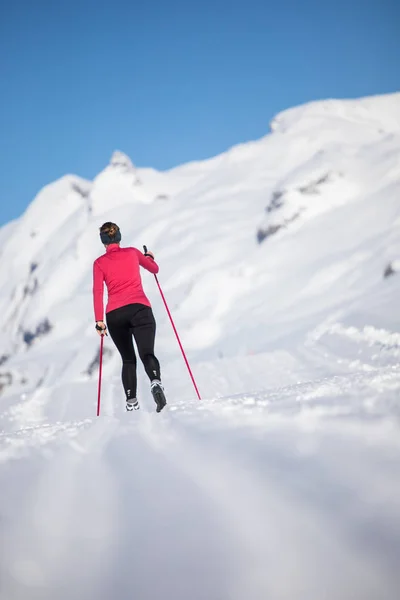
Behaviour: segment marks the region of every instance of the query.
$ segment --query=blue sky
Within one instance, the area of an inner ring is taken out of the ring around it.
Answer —
[[[400,2],[396,0],[278,0],[201,0],[130,0],[96,1],[14,0],[0,3],[0,192],[1,196],[0,225],[20,215],[42,186],[66,173],[74,173],[90,179],[106,165],[114,148],[126,152],[137,165],[165,169],[189,160],[206,158],[224,151],[231,145],[260,137],[267,132],[270,118],[285,108],[312,100],[329,97],[354,97],[400,90]]]

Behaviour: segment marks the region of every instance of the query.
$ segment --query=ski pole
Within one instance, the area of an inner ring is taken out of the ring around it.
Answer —
[[[176,337],[181,351],[186,365],[196,392],[198,399],[201,400],[201,396],[200,395],[191,369],[187,358],[184,350],[179,336],[169,308],[162,290],[156,274],[154,274],[155,279],[161,295],[163,301],[168,315]],[[146,255],[147,253],[147,248],[144,244],[143,248]]]
[[[98,391],[97,412],[97,416],[101,415],[100,414],[100,407],[101,389],[102,369],[103,349],[104,335],[101,335],[100,347],[99,360],[99,370]]]

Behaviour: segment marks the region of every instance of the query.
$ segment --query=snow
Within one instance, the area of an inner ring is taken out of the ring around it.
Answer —
[[[336,599],[394,600],[398,596],[400,547],[399,416],[400,365],[399,296],[400,94],[354,100],[317,102],[285,111],[274,119],[269,136],[234,148],[207,161],[191,163],[166,172],[137,168],[123,152],[115,152],[106,168],[91,182],[69,175],[43,189],[22,217],[2,228],[0,309],[2,330],[0,356],[0,599],[106,598],[237,600]],[[120,381],[120,359],[108,338],[105,343],[102,417],[95,419],[99,338],[93,328],[91,274],[93,261],[102,251],[97,228],[108,219],[121,225],[123,244],[152,249],[160,265],[160,279],[204,400],[197,400],[152,275],[143,273],[143,282],[157,318],[157,350],[169,403],[167,410],[156,416],[144,372],[139,364],[141,412],[126,415]]]
[[[55,398],[41,405],[46,421],[35,426],[19,423],[17,431],[4,435],[2,481],[8,485],[1,503],[7,518],[2,537],[1,590],[4,598],[69,598],[143,597],[210,598],[395,598],[399,582],[397,567],[400,534],[398,469],[400,465],[398,424],[388,417],[387,402],[397,402],[400,371],[391,369],[378,376],[361,374],[294,385],[272,391],[215,400],[176,402],[169,412],[158,416],[144,411],[128,421],[117,398],[118,380],[105,390],[104,418],[73,421],[50,419]],[[74,399],[90,405],[84,388],[75,387]],[[386,381],[393,384],[380,394],[375,386]],[[65,400],[61,389],[59,407],[59,415]],[[83,406],[74,412],[84,414]]]

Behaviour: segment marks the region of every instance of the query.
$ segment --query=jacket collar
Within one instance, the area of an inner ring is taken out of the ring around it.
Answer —
[[[120,248],[118,244],[116,243],[112,244],[110,244],[106,246],[106,253],[108,253],[119,250]]]

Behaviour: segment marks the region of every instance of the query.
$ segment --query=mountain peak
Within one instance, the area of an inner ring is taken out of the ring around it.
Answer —
[[[109,166],[121,169],[125,171],[134,171],[136,170],[130,158],[124,153],[117,150],[113,152],[110,161]]]
[[[313,101],[296,107],[287,109],[275,116],[270,124],[271,131],[287,132],[289,130],[293,131],[308,130],[313,127],[319,129],[327,123],[328,119],[335,119],[336,125],[339,120],[358,126],[361,122],[365,128],[369,127],[387,133],[398,132],[400,128],[400,113],[399,108],[400,92],[353,99],[330,99]]]

